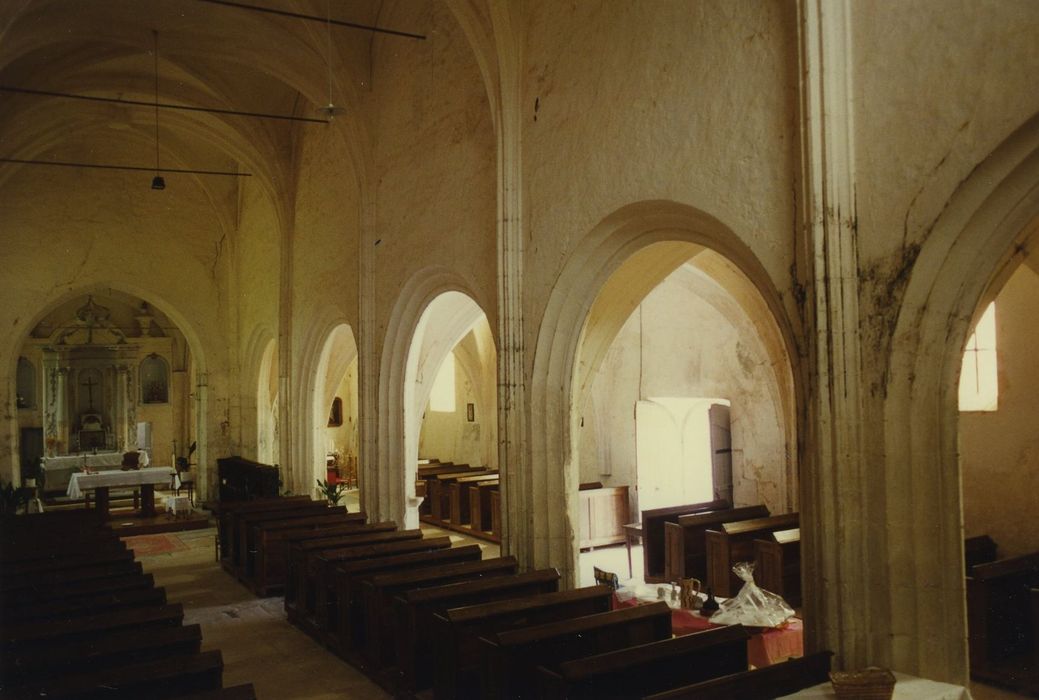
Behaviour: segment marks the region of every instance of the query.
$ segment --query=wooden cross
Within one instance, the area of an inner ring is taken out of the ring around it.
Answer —
[[[92,391],[93,387],[99,384],[93,380],[92,376],[88,376],[87,381],[81,383],[81,385],[87,387],[88,393],[88,398],[89,406],[90,410],[93,410],[93,402]]]

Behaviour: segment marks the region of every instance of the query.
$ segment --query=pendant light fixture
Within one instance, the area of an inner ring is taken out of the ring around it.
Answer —
[[[154,190],[165,190],[165,184],[164,178],[159,174],[160,165],[159,156],[159,116],[158,83],[158,31],[153,29],[154,47],[154,113],[155,135],[155,173],[150,187]]]
[[[330,0],[326,0],[326,57],[328,84],[328,105],[319,107],[317,111],[325,116],[328,121],[332,121],[336,115],[343,112],[342,108],[335,106],[332,96],[332,50],[331,31]]]

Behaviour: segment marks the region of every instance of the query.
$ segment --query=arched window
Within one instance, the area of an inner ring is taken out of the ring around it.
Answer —
[[[167,362],[163,358],[153,353],[141,361],[140,372],[141,402],[145,404],[155,404],[168,403],[168,379],[169,375]]]
[[[337,427],[343,425],[343,420],[342,399],[337,396],[333,400],[331,407],[327,427]]]
[[[964,411],[996,411],[998,407],[998,382],[996,338],[995,303],[991,302],[984,311],[966,345],[963,358],[959,389],[959,410]]]
[[[36,405],[36,374],[34,365],[25,357],[19,357],[17,366],[16,387],[16,402],[18,408],[34,408]]]

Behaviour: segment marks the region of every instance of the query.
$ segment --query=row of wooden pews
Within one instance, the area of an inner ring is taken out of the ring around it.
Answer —
[[[729,598],[738,592],[742,584],[732,571],[733,564],[743,561],[755,561],[755,579],[759,586],[782,596],[794,607],[801,605],[801,576],[799,518],[797,513],[772,516],[764,505],[732,508],[724,500],[644,511],[642,517],[645,571],[646,582],[671,582],[686,578],[698,578],[717,595]]]
[[[419,465],[417,473],[416,494],[425,497],[419,508],[420,519],[424,522],[495,542],[501,542],[499,470],[460,464],[431,461]]]
[[[673,639],[670,608],[663,603],[612,611],[614,589],[604,585],[560,591],[560,573],[554,569],[522,570],[513,556],[483,559],[479,545],[452,546],[449,537],[425,537],[419,530],[400,530],[391,523],[366,523],[356,514],[310,515],[308,503],[267,502],[229,508],[222,515],[223,536],[246,544],[237,564],[231,547],[226,553],[225,568],[256,589],[257,569],[250,575],[248,561],[285,561],[283,589],[288,620],[399,697],[465,698],[482,697],[641,697],[730,676],[735,688],[770,685],[747,675],[747,630],[734,625]],[[824,681],[829,662],[826,656],[822,677],[799,662],[779,665],[772,673],[789,685],[804,687]],[[243,539],[243,527],[253,531]]]
[[[1039,695],[1039,552],[1013,557],[999,558],[996,543],[986,535],[965,540],[966,583],[970,671],[973,678],[1009,687],[1029,695]]]
[[[211,698],[215,700],[245,700],[256,697],[251,684],[222,689],[223,662],[219,651],[202,651],[200,625],[184,625],[182,605],[168,603],[164,589],[154,587],[154,581],[112,530],[99,524],[90,511],[74,510],[7,518],[0,527],[0,698],[72,697],[81,698]]]

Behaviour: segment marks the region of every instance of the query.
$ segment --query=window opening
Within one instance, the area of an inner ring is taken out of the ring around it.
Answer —
[[[959,389],[959,411],[996,411],[998,407],[998,382],[996,338],[995,302],[991,302],[980,318],[965,347],[961,371]]]

